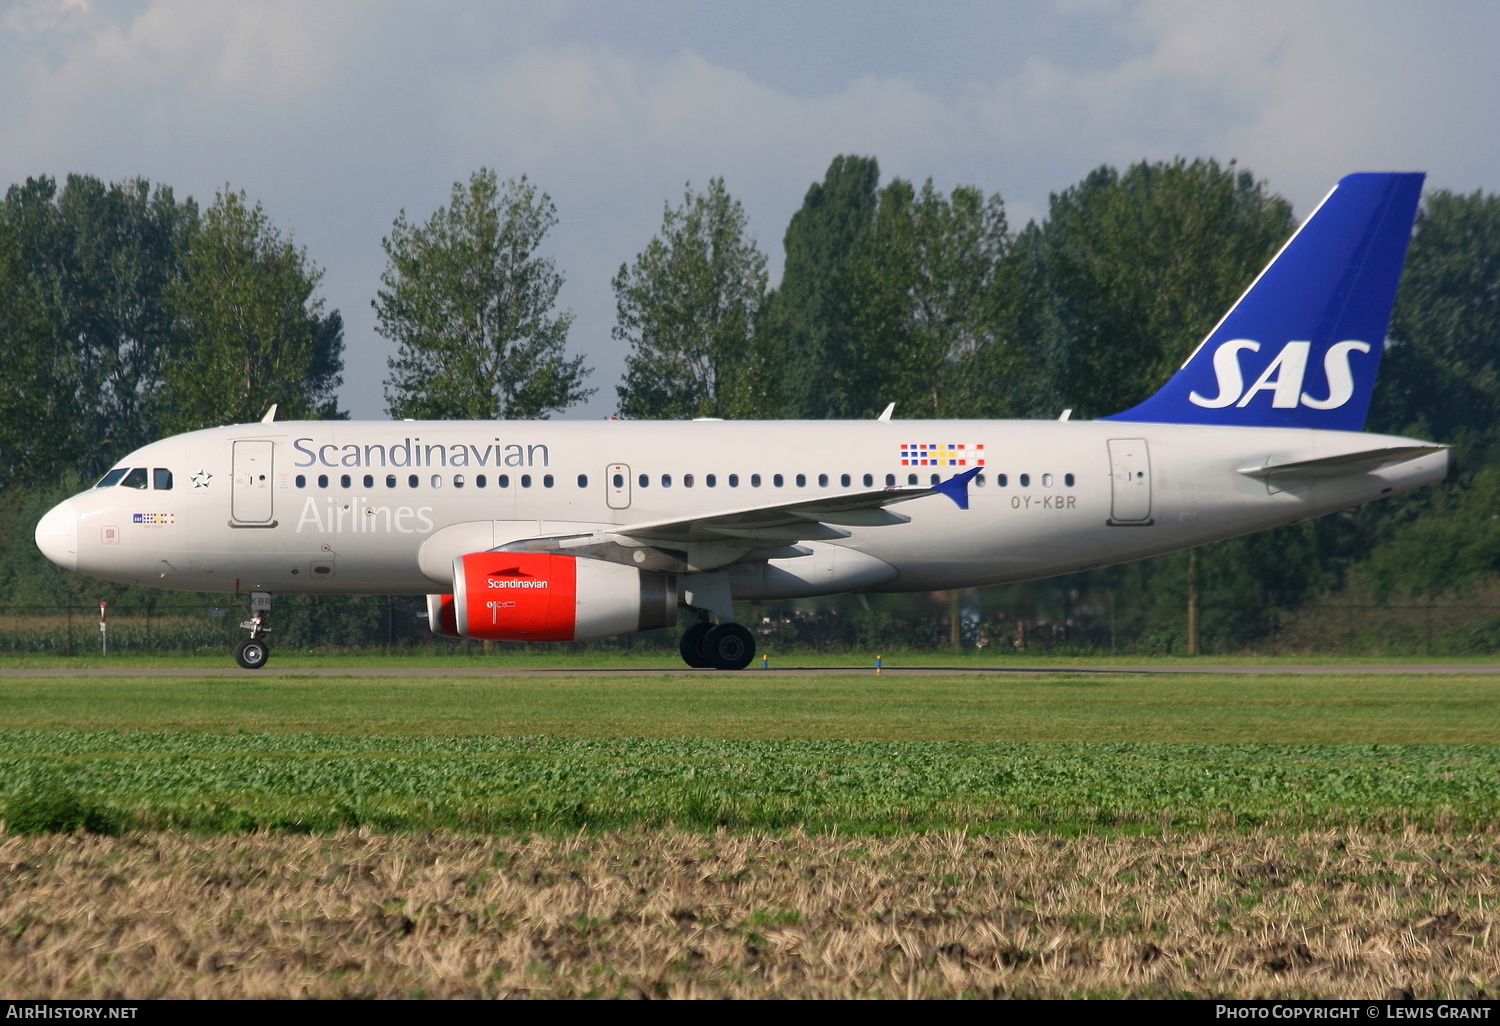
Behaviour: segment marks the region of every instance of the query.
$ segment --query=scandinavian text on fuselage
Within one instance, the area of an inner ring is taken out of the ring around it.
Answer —
[[[420,437],[406,437],[395,443],[319,443],[311,436],[293,440],[293,447],[300,456],[293,465],[299,468],[318,466],[332,468],[423,467],[546,467],[550,466],[548,445],[544,444],[503,443],[498,437],[482,446],[466,443],[424,443]]]

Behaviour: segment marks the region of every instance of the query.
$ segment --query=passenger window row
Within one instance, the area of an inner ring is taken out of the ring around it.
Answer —
[[[427,479],[427,486],[433,489],[442,489],[450,480],[441,474],[432,474]],[[423,475],[410,474],[405,477],[405,486],[413,489],[423,487]],[[386,489],[395,489],[402,486],[400,475],[386,474],[383,482]],[[326,489],[332,486],[333,479],[328,474],[319,474],[315,480],[315,486],[320,489]],[[451,478],[451,488],[461,489],[470,483],[464,474],[453,474]],[[344,474],[337,477],[337,487],[348,489],[354,487],[354,476]],[[490,478],[484,474],[477,474],[472,479],[473,486],[480,489],[488,487]],[[511,475],[501,474],[495,477],[495,486],[502,489],[511,487]],[[557,484],[554,475],[547,474],[540,477],[540,487],[551,489]],[[521,474],[517,479],[520,488],[532,488],[534,481],[531,474]],[[376,485],[376,475],[364,474],[361,483],[364,489],[374,489]],[[308,476],[299,474],[294,479],[295,486],[300,489],[307,488],[309,484]],[[589,480],[587,475],[581,473],[577,478],[577,485],[580,489],[588,487]]]
[[[451,479],[439,474],[432,474],[426,479],[430,489],[442,489]],[[405,479],[406,486],[413,489],[423,486],[423,475],[409,473]],[[470,482],[464,474],[453,474],[450,487],[461,490]],[[349,489],[355,487],[353,474],[338,475],[338,488]],[[387,473],[383,483],[388,490],[401,487],[400,476]],[[689,473],[680,476],[681,487],[692,488],[699,482],[695,474]],[[332,486],[331,475],[319,474],[314,481],[317,488],[326,489]],[[511,487],[511,475],[501,474],[494,477],[496,487],[503,489]],[[702,476],[703,487],[716,488],[719,482],[718,475],[710,473]],[[838,476],[838,488],[854,487],[854,475],[843,474]],[[824,489],[831,487],[831,476],[825,473],[816,475],[817,488]],[[785,474],[771,474],[772,488],[787,488]],[[798,473],[792,479],[796,488],[808,488],[809,475]],[[480,474],[473,477],[473,487],[483,489],[489,486],[489,476]],[[520,474],[517,479],[520,488],[532,488],[534,478],[529,474]],[[1054,488],[1054,474],[1040,474],[1040,488]],[[739,474],[728,474],[724,480],[729,488],[738,488],[742,482]],[[364,474],[361,483],[365,490],[376,488],[376,475]],[[994,486],[1004,488],[1009,486],[1009,475],[1002,473],[994,476]],[[750,488],[762,488],[763,478],[759,473],[748,475]],[[898,474],[886,473],[883,479],[884,487],[895,487],[898,483]],[[643,473],[637,477],[637,487],[646,488],[652,485],[651,475]],[[875,475],[866,473],[860,477],[861,487],[875,487]],[[541,487],[549,489],[555,487],[554,475],[546,474],[540,477]],[[1020,487],[1031,487],[1032,475],[1023,472],[1016,477]],[[660,474],[659,487],[670,488],[674,482],[673,474]],[[300,474],[295,477],[295,486],[301,490],[309,486],[309,477]],[[915,486],[921,483],[917,473],[906,473],[904,485]],[[615,473],[610,483],[616,490],[625,486],[623,474]],[[589,482],[588,474],[579,474],[576,480],[578,489],[587,489]],[[1063,486],[1071,488],[1075,483],[1075,474],[1063,474]],[[131,477],[123,481],[125,485],[144,488],[144,470],[129,472],[142,475],[140,484],[131,485]],[[973,479],[974,486],[986,487],[986,476],[982,472]],[[943,475],[933,473],[928,475],[928,485],[940,484]],[[157,470],[157,475],[166,474],[166,489],[171,487],[170,471]],[[98,487],[113,483],[107,475]],[[126,473],[112,470],[111,475]]]
[[[855,477],[849,474],[838,475],[838,488],[853,488]],[[832,487],[830,474],[816,474],[816,487],[821,489]],[[797,474],[791,478],[796,488],[809,488],[809,475]],[[787,487],[787,476],[775,473],[771,478],[772,487],[779,489]],[[684,487],[693,488],[697,482],[694,474],[682,474],[679,483]],[[638,475],[636,484],[642,489],[652,486],[652,476],[643,473]],[[860,478],[860,484],[865,488],[875,487],[876,475],[865,473]],[[1040,475],[1040,487],[1054,488],[1055,479],[1052,473]],[[904,483],[907,487],[922,484],[918,473],[906,473]],[[717,474],[705,474],[701,483],[708,488],[717,487]],[[884,487],[898,486],[898,474],[888,473],[883,478]],[[672,474],[660,474],[659,487],[673,487],[674,479]],[[1008,474],[996,474],[993,480],[997,487],[1009,487]],[[1018,474],[1018,484],[1022,487],[1031,487],[1032,474]],[[740,485],[740,475],[730,473],[725,479],[729,487],[734,488]],[[752,473],[749,477],[750,488],[762,487],[762,475]],[[927,485],[936,485],[944,479],[942,474],[933,473],[928,475]],[[1075,483],[1075,474],[1063,474],[1063,484],[1071,489]],[[973,479],[973,485],[984,487],[988,481],[982,472]],[[615,474],[612,483],[616,489],[624,486],[623,475]]]

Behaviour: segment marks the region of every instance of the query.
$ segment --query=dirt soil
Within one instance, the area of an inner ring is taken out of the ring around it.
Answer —
[[[1492,839],[1460,832],[1381,834],[1344,830],[1284,835],[1205,833],[1162,836],[925,835],[882,838],[714,835],[667,831],[529,838],[446,835],[270,835],[0,836],[0,992],[12,998],[417,997],[940,997],[1167,996],[1469,998],[1500,993],[1500,870]]]

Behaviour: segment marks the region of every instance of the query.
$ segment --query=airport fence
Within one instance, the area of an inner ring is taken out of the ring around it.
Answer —
[[[101,631],[100,604],[0,606],[0,653],[79,655],[104,651],[178,653],[228,650],[248,633],[239,626],[252,615],[245,599],[218,595],[206,600],[187,602],[152,602],[140,605],[108,604]],[[300,595],[277,599],[269,621],[273,645],[291,648],[395,648],[425,634],[425,603],[405,596],[312,601]]]
[[[1205,605],[1200,608],[1200,651],[1204,654],[1403,656],[1480,655],[1500,651],[1500,605],[1315,603],[1288,610]],[[0,605],[0,653],[78,655],[102,652],[182,653],[227,651],[246,633],[239,625],[251,615],[240,597],[211,596],[202,599],[109,605],[105,631],[99,630],[99,604]],[[1180,606],[1139,606],[1122,615],[1096,607],[1081,606],[1057,617],[1022,611],[966,608],[960,623],[960,647],[989,654],[1044,653],[1180,655],[1187,651],[1186,613]],[[427,629],[425,599],[417,596],[316,597],[278,596],[270,620],[272,645],[282,650],[422,652],[438,656],[474,653],[477,643],[434,637]],[[948,617],[934,611],[887,610],[877,600],[870,609],[801,608],[795,602],[742,606],[740,620],[756,634],[758,646],[773,652],[937,651],[951,647]],[[573,644],[574,650],[676,649],[677,630],[670,629]],[[490,644],[487,648],[557,648]]]
[[[1500,604],[1389,604],[1324,602],[1304,604],[1291,609],[1204,604],[1199,607],[1199,652],[1206,655],[1457,656],[1500,652]],[[1186,609],[1181,605],[1139,605],[1117,616],[1097,602],[1062,615],[1031,617],[1001,613],[965,626],[964,637],[979,647],[994,645],[1008,650],[1089,654],[1184,655],[1189,651]]]

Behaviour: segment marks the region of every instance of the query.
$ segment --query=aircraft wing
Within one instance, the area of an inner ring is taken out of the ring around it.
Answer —
[[[1237,473],[1250,477],[1267,478],[1273,475],[1283,479],[1318,479],[1373,471],[1382,467],[1404,462],[1448,449],[1446,445],[1417,445],[1390,447],[1293,462],[1259,466],[1239,469]]]
[[[808,554],[794,543],[850,537],[847,527],[873,527],[907,523],[911,518],[887,510],[888,506],[936,494],[946,494],[963,509],[968,509],[967,485],[978,472],[977,467],[932,486],[894,487],[832,494],[725,511],[604,528],[588,534],[522,539],[501,548],[516,551],[554,551],[677,572],[700,572],[728,565],[754,553],[761,558],[779,558]]]
[[[615,529],[610,533],[645,540],[684,542],[729,539],[779,543],[849,537],[846,526],[882,526],[909,522],[910,518],[887,511],[886,506],[935,494],[946,494],[963,509],[968,509],[967,485],[980,470],[976,467],[931,486],[890,487],[854,492],[838,493],[711,514],[632,524]]]
[[[611,533],[638,539],[681,543],[727,539],[740,539],[778,543],[848,537],[850,533],[842,527],[890,525],[909,522],[910,518],[889,511],[885,507],[936,493],[930,488],[912,487],[894,488],[828,495],[802,500],[758,506],[709,514],[631,524],[614,529]]]

